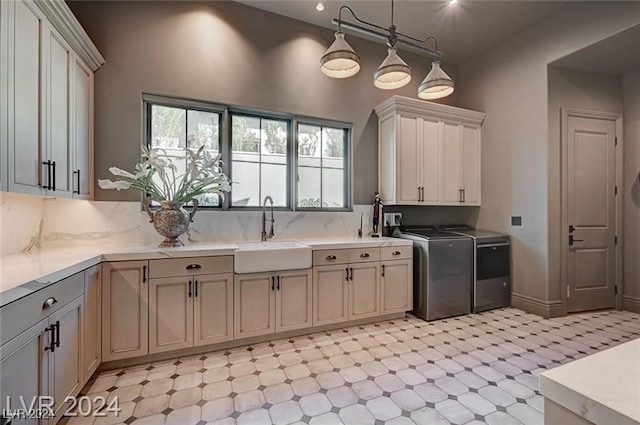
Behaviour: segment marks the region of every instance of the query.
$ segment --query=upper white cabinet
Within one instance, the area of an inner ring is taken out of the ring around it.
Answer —
[[[384,203],[388,205],[464,205],[479,206],[481,202],[480,192],[481,150],[481,126],[486,114],[478,112],[399,96],[394,96],[374,108],[379,118],[379,188]]]
[[[93,73],[105,62],[63,0],[40,2],[20,0],[11,2],[0,2],[0,73],[3,77],[0,86],[0,189],[31,194],[52,196],[90,198],[92,193],[93,115]]]

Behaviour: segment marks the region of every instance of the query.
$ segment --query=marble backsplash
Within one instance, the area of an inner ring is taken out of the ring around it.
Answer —
[[[163,238],[156,233],[138,202],[99,202],[52,198],[45,198],[2,192],[0,196],[0,225],[1,235],[0,256],[42,248],[94,246],[135,245],[159,244]],[[275,239],[289,239],[351,237],[356,236],[362,213],[365,234],[370,233],[373,208],[367,205],[355,205],[353,212],[305,212],[275,211]],[[197,213],[188,233],[181,238],[185,242],[214,242],[256,241],[260,239],[261,225],[261,211],[208,211],[202,210]]]

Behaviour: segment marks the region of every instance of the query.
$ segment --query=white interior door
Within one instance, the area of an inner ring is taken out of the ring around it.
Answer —
[[[598,119],[570,116],[567,119],[567,154],[565,160],[567,179],[567,206],[569,239],[567,260],[568,270],[568,311],[572,312],[615,307],[616,254],[615,249],[616,223],[615,195],[616,177],[616,122],[612,120]]]

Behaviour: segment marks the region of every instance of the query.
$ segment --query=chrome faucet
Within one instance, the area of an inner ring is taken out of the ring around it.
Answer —
[[[261,241],[268,241],[266,240],[274,237],[274,225],[275,219],[274,221],[273,204],[273,200],[270,195],[264,198],[262,209],[262,224]],[[267,222],[266,213],[266,206],[268,200],[270,202],[271,216],[270,221],[271,219],[271,225],[269,234],[267,234],[266,229],[266,220]]]

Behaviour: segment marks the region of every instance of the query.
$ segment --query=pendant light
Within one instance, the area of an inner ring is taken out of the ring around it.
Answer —
[[[420,85],[418,89],[418,97],[427,100],[433,100],[443,98],[450,95],[454,92],[454,81],[442,70],[440,61],[435,59],[432,63],[432,68]],[[437,40],[433,37],[428,37],[426,40],[433,39],[436,51],[438,50],[437,45]]]
[[[411,80],[411,72],[410,68],[397,54],[397,49],[394,47],[390,47],[386,58],[378,68],[374,74],[374,85],[381,89],[388,90],[400,88],[408,84]]]
[[[340,29],[335,34],[335,40],[321,58],[321,72],[328,77],[339,79],[351,77],[359,72],[360,68],[360,58],[351,46],[345,41],[344,34]]]

